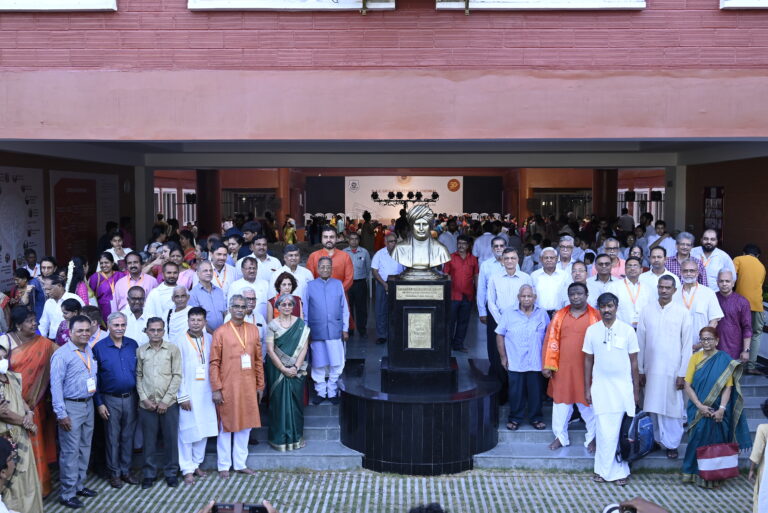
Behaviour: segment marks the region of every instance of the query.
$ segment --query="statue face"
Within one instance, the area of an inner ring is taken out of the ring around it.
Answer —
[[[426,240],[429,236],[429,224],[426,220],[422,218],[415,221],[413,225],[413,235],[415,239],[420,240]]]

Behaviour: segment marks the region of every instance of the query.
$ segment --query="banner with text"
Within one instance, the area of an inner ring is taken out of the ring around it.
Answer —
[[[44,237],[43,171],[39,169],[26,169],[7,167],[0,167],[0,219],[4,220],[3,228],[0,232],[0,290],[7,291],[13,286],[13,273],[17,267],[24,265],[23,260],[24,249],[31,248],[37,252],[39,260],[45,254]]]
[[[378,219],[386,223],[398,217],[402,205],[392,206],[383,206],[373,201],[370,194],[376,190],[380,198],[387,198],[388,192],[401,192],[405,198],[408,193],[420,191],[426,199],[431,197],[433,192],[438,192],[439,200],[429,205],[436,214],[445,213],[452,215],[463,213],[463,176],[350,176],[345,178],[345,212],[348,216],[360,219],[364,211],[369,211],[374,219]]]

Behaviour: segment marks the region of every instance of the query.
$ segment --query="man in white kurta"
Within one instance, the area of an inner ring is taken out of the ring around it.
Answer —
[[[640,259],[633,257],[629,257],[625,263],[625,278],[611,281],[606,288],[606,292],[610,292],[617,296],[619,300],[617,315],[618,319],[636,328],[638,324],[641,313],[644,309],[653,299],[653,293],[648,285],[640,284],[639,277],[642,271],[642,265]]]
[[[554,248],[549,247],[542,250],[540,259],[542,266],[531,274],[530,278],[536,291],[537,299],[537,306],[547,311],[551,317],[555,311],[560,310],[561,300],[560,294],[563,282],[568,280],[570,273],[559,268],[557,252]]]
[[[630,325],[616,319],[618,300],[612,293],[605,293],[598,298],[598,307],[603,321],[591,325],[586,331],[583,348],[585,355],[585,393],[587,401],[591,402],[596,421],[596,447],[593,479],[597,482],[617,481],[617,484],[624,485],[629,474],[629,467],[626,461],[618,462],[615,456],[622,422],[624,415],[635,416],[636,405],[639,401],[639,379],[637,361],[638,345],[636,333]]]
[[[179,273],[179,266],[173,262],[166,262],[163,266],[162,270],[163,276],[163,282],[153,289],[146,297],[145,305],[144,309],[150,317],[159,317],[165,321],[168,310],[174,308],[174,304],[172,300],[173,291],[177,284]]]
[[[671,459],[677,458],[677,450],[684,432],[683,425],[687,417],[684,405],[683,389],[688,363],[692,353],[691,326],[691,319],[684,307],[672,299],[675,292],[674,281],[670,275],[658,279],[658,300],[648,305],[641,314],[637,329],[637,335],[640,351],[638,362],[641,384],[645,382],[643,410],[652,414],[655,440],[667,450],[667,457]]]
[[[173,291],[172,300],[175,306],[167,312],[162,318],[166,324],[165,339],[170,342],[175,342],[181,334],[182,334],[188,329],[188,311],[192,307],[188,306],[189,298],[189,293],[185,286],[176,286]]]
[[[674,277],[676,289],[680,290],[680,281],[678,277],[666,268],[666,251],[664,247],[657,247],[650,251],[649,258],[651,269],[646,272],[641,274],[639,279],[641,283],[653,291],[654,301],[658,299],[657,290],[658,279],[664,275],[669,275]]]
[[[232,283],[229,289],[227,299],[228,304],[234,295],[242,295],[244,290],[251,289],[255,292],[257,300],[256,310],[263,316],[266,317],[267,303],[269,296],[269,286],[266,279],[262,280],[257,278],[257,266],[259,265],[254,257],[249,256],[242,259],[242,278]]]
[[[685,260],[680,264],[682,277],[682,286],[675,294],[673,301],[683,305],[689,313],[691,321],[691,328],[690,335],[693,351],[699,350],[701,346],[698,341],[700,329],[707,326],[716,328],[718,321],[723,318],[724,314],[714,291],[705,286],[698,283],[699,270],[697,261]]]
[[[719,290],[717,282],[718,274],[721,270],[725,269],[730,270],[733,274],[733,281],[736,281],[737,275],[733,261],[727,253],[717,247],[718,242],[717,231],[710,229],[704,231],[701,238],[701,246],[694,247],[690,253],[691,257],[699,259],[702,263],[706,271],[708,287],[715,292]]]
[[[186,484],[194,484],[194,476],[202,477],[206,474],[199,467],[204,460],[207,437],[218,436],[217,414],[212,398],[209,372],[209,362],[212,336],[205,331],[206,317],[205,310],[200,307],[194,307],[188,310],[188,330],[173,341],[180,348],[182,367],[182,380],[178,392],[179,418],[178,452],[180,469]]]

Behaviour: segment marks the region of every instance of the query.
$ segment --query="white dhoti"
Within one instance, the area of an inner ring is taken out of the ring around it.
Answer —
[[[617,462],[616,457],[616,453],[622,420],[624,416],[624,412],[610,413],[599,414],[595,416],[596,422],[596,447],[594,467],[594,472],[605,480],[610,481],[626,478],[630,473],[628,464],[625,461]]]
[[[192,474],[202,463],[204,459],[206,446],[207,442],[207,438],[195,442],[189,443],[182,442],[181,438],[179,436],[178,443],[178,452],[179,464],[182,475]]]
[[[563,447],[570,445],[568,430],[569,422],[574,408],[574,404],[558,403],[553,403],[552,412],[552,431]],[[578,409],[586,425],[586,435],[584,445],[588,446],[595,437],[595,417],[592,408],[581,403],[577,403]]]
[[[654,430],[654,440],[667,449],[677,449],[681,442],[682,437],[684,433],[684,419],[651,413]]]
[[[315,389],[319,397],[326,397],[331,398],[336,396],[338,391],[337,383],[339,378],[343,371],[345,362],[345,350],[343,341],[339,339],[319,341],[311,342],[311,376],[315,384]]]
[[[246,462],[248,454],[248,446],[251,427],[238,432],[225,432],[221,426],[217,440],[217,465],[219,471],[227,471],[233,466],[235,471],[246,469]]]

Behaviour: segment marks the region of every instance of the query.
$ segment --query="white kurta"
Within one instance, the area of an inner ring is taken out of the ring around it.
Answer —
[[[150,292],[146,298],[144,312],[148,314],[151,317],[158,317],[166,321],[167,311],[175,307],[175,306],[172,300],[173,290],[176,286],[176,285],[169,286],[165,282],[161,283]]]
[[[612,481],[625,478],[629,475],[628,463],[616,461],[615,453],[622,421],[624,414],[635,416],[635,407],[630,355],[639,352],[637,339],[634,328],[618,319],[609,330],[602,321],[592,325],[586,330],[583,352],[594,355],[593,378],[591,389],[592,408],[595,415],[596,437],[596,446],[594,472],[607,481]]]
[[[691,340],[693,344],[698,343],[699,331],[704,327],[708,326],[710,321],[714,319],[722,319],[724,314],[720,306],[715,293],[710,289],[697,283],[692,288],[690,292],[686,292],[682,286],[675,294],[673,301],[683,306],[688,310],[691,321]]]
[[[177,312],[175,308],[168,311],[163,317],[164,322],[166,322],[165,331],[165,339],[170,342],[175,342],[188,328],[188,313],[191,308],[192,307],[188,306]]]
[[[597,415],[612,413],[626,413],[633,417],[635,413],[635,407],[631,366],[629,355],[639,351],[636,333],[631,326],[617,319],[609,330],[602,321],[592,325],[586,330],[583,348],[584,353],[594,355],[591,390],[593,411]]]
[[[646,376],[643,410],[648,412],[681,419],[685,416],[683,390],[676,390],[675,381],[677,377],[685,377],[689,360],[692,354],[691,319],[684,307],[673,301],[663,307],[656,301],[643,310],[638,324],[637,335],[640,352],[638,360],[639,371]]]
[[[537,270],[532,273],[530,277],[536,292],[536,305],[545,310],[559,310],[561,304],[560,295],[562,283],[570,279],[570,274],[557,267],[552,274],[547,274],[543,268]]]
[[[208,437],[217,436],[218,432],[217,415],[213,401],[209,375],[209,366],[212,337],[209,333],[205,332],[203,336],[204,346],[201,353],[193,337],[188,337],[186,331],[174,340],[181,352],[182,372],[182,378],[178,393],[178,399],[179,403],[189,400],[192,406],[192,411],[179,410],[179,441],[186,443],[193,443]],[[200,375],[204,379],[197,379]]]
[[[709,288],[716,292],[720,289],[717,284],[717,275],[722,269],[726,269],[732,271],[734,283],[736,281],[737,275],[733,261],[727,253],[719,248],[715,248],[712,252],[709,257],[706,257],[702,246],[696,246],[691,251],[691,256],[701,260],[705,268]]]
[[[612,293],[618,297],[619,303],[617,313],[617,319],[636,327],[639,321],[640,315],[646,306],[653,301],[656,294],[651,291],[648,285],[640,283],[634,284],[628,279],[624,279],[611,281],[604,291]]]
[[[650,270],[640,275],[639,280],[642,284],[647,285],[652,292],[653,299],[654,301],[658,300],[658,280],[661,276],[668,275],[672,276],[675,281],[675,286],[678,290],[682,287],[679,278],[675,274],[665,269],[661,275],[654,274],[652,270]]]
[[[256,305],[255,309],[264,317],[266,317],[267,302],[269,295],[269,288],[266,280],[261,280],[257,279],[253,282],[249,282],[244,277],[232,283],[227,296],[227,305],[234,295],[242,294],[245,289],[250,288],[255,291],[256,299]]]

